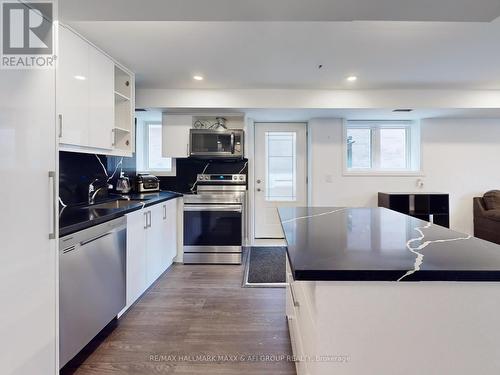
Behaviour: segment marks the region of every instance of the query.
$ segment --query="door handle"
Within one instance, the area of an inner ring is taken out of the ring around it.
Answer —
[[[58,208],[56,194],[56,175],[55,171],[49,171],[48,174],[49,179],[52,179],[52,231],[49,235],[49,239],[55,239],[56,237],[56,230],[57,222],[56,222],[58,215]]]
[[[61,138],[62,138],[62,134],[63,120],[63,115],[61,114],[58,115],[59,121],[59,132],[58,137]]]

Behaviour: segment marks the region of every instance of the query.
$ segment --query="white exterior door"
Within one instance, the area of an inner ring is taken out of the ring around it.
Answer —
[[[282,207],[305,206],[307,202],[307,188],[306,175],[307,161],[306,128],[306,123],[255,123],[255,211],[255,238],[284,238],[279,219],[277,208]]]

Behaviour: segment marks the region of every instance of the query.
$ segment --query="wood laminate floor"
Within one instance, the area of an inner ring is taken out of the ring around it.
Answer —
[[[118,322],[107,329],[84,350],[79,362],[66,367],[63,373],[80,375],[95,374],[103,375],[110,374],[221,374],[295,374],[295,365],[288,359],[279,359],[291,355],[290,341],[285,315],[285,290],[277,288],[241,288],[243,266],[223,265],[185,265],[177,264],[172,266]]]

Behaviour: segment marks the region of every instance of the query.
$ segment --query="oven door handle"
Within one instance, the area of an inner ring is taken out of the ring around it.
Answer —
[[[225,205],[194,205],[184,204],[184,211],[218,211],[233,212],[237,212],[241,213],[242,211],[242,207],[238,205],[233,206]]]

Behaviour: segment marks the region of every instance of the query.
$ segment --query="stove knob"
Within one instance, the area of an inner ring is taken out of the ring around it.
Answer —
[[[243,180],[244,179],[243,176],[239,176],[239,180]]]
[[[209,176],[205,176],[205,180],[209,180]]]
[[[232,178],[233,180],[237,180],[237,176],[235,174]]]

